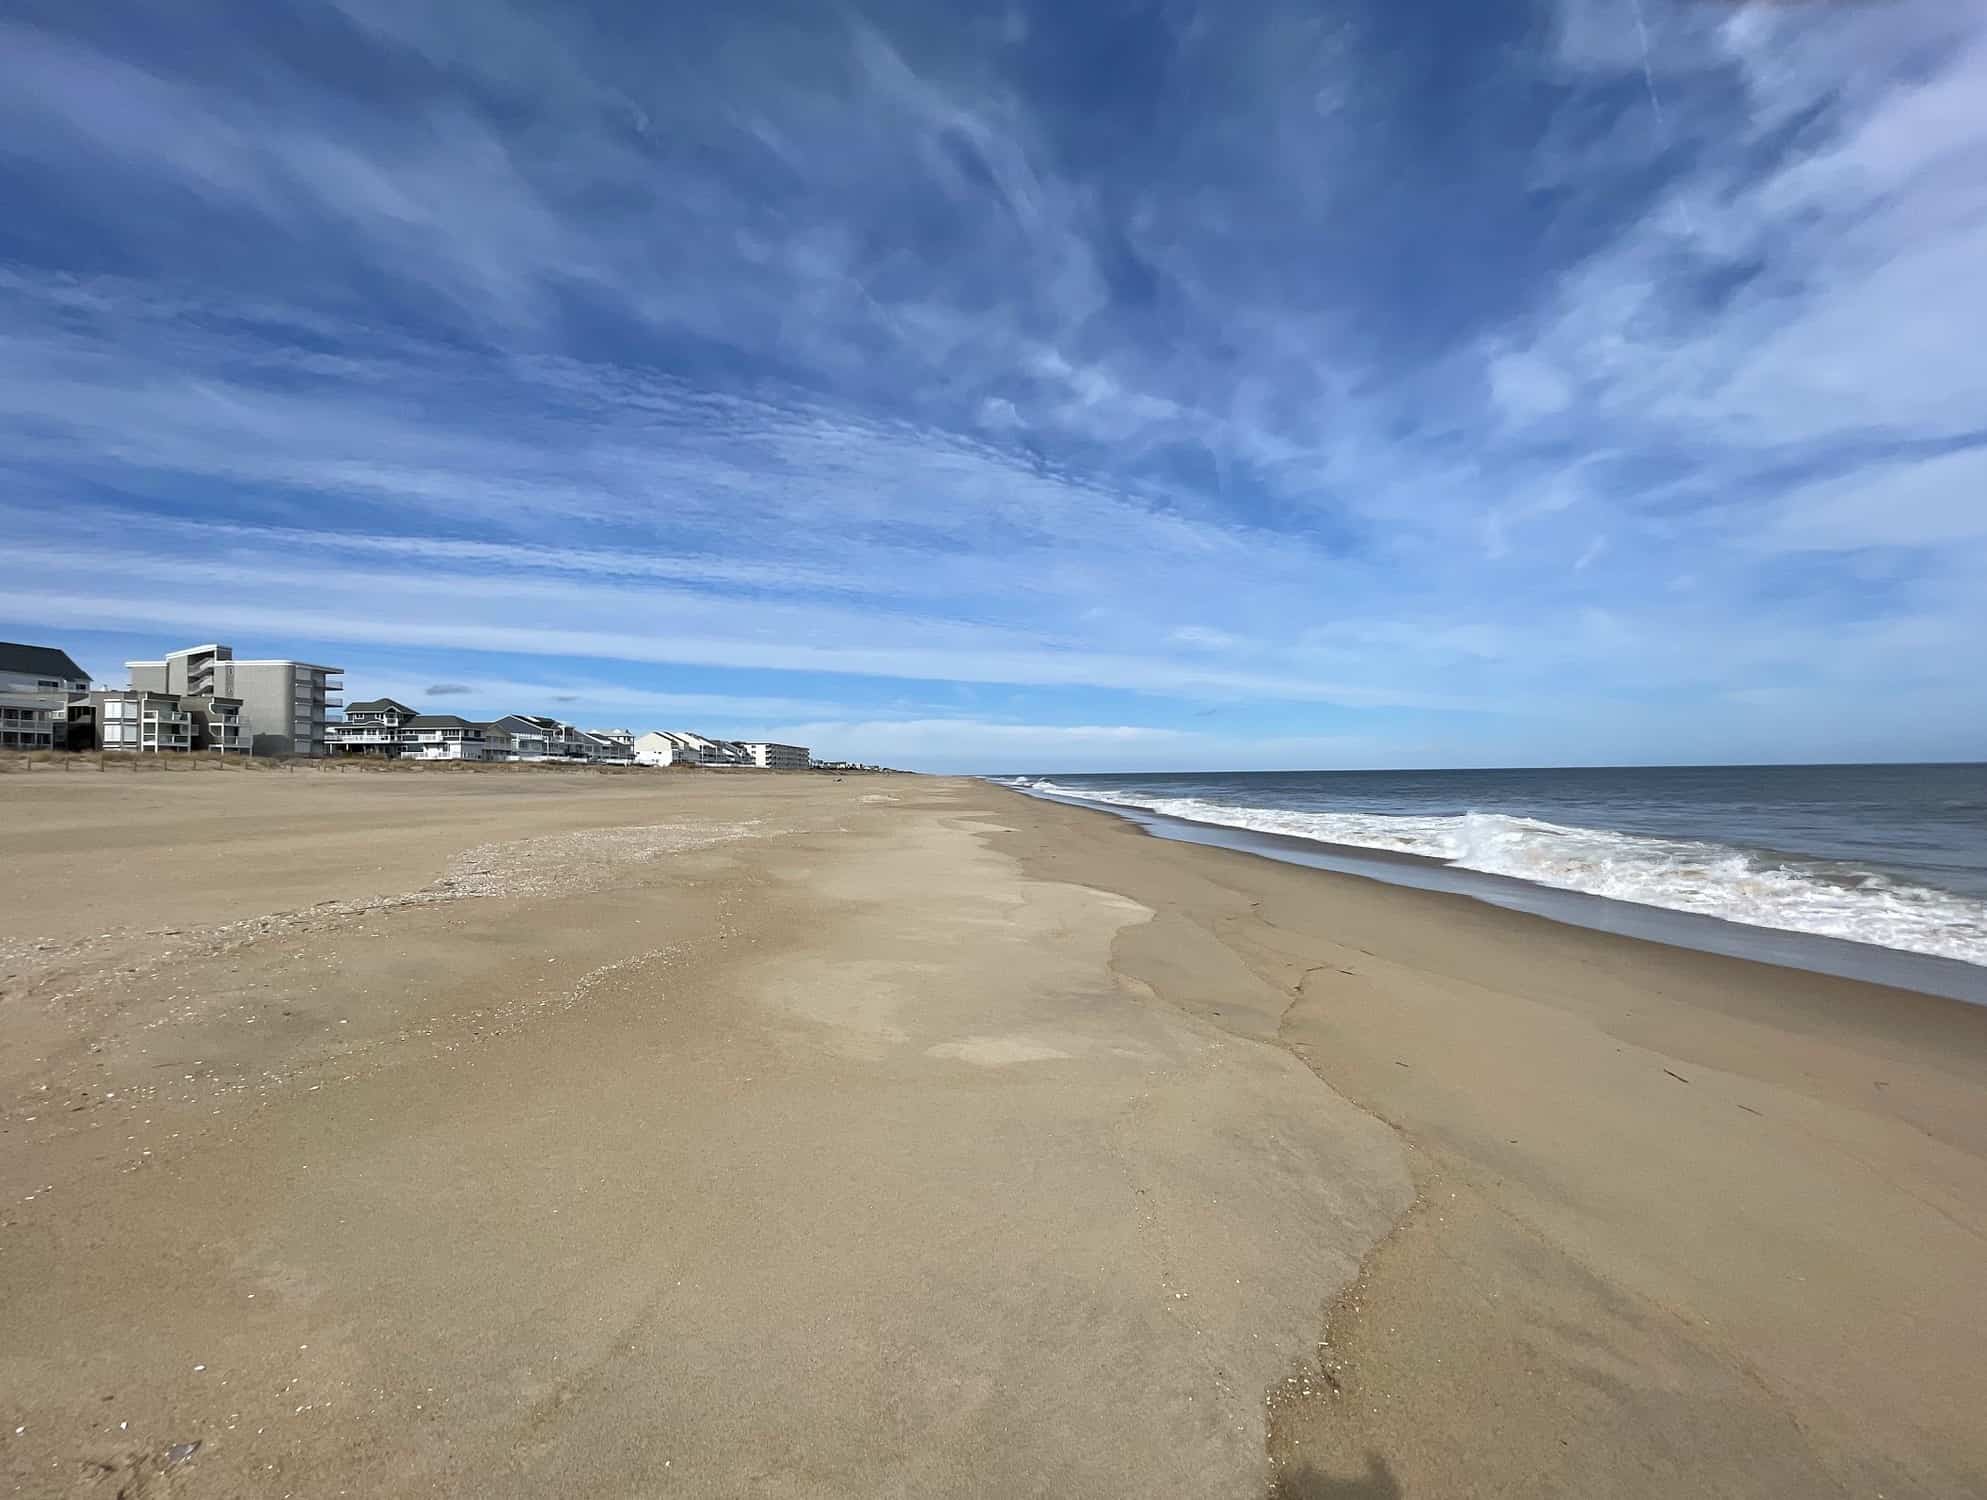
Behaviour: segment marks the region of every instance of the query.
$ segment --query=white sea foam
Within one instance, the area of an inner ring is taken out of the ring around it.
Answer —
[[[1709,916],[1737,923],[1814,934],[1987,965],[1987,903],[1847,865],[1790,860],[1713,843],[1633,835],[1492,813],[1445,816],[1278,810],[1121,792],[1022,778],[1011,784],[1059,796],[1137,808],[1190,820],[1329,843],[1422,856],[1459,868],[1607,898]]]

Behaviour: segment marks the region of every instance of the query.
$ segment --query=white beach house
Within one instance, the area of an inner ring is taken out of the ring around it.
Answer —
[[[417,715],[401,726],[401,758],[423,761],[501,761],[511,758],[512,736],[499,725],[468,721],[453,715]]]
[[[397,758],[402,750],[401,730],[420,714],[417,709],[388,698],[351,703],[346,708],[343,720],[329,723],[326,730],[327,744],[333,753],[367,755],[388,758]]]

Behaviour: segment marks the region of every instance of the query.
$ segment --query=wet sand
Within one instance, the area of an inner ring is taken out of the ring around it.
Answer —
[[[1169,844],[1097,811],[1052,806],[998,844],[1031,871],[1118,890],[1153,908],[1155,918],[1119,939],[1116,964],[1195,1013],[1294,1049],[1323,1081],[1395,1127],[1408,1149],[1419,1201],[1330,1311],[1322,1368],[1275,1396],[1269,1442],[1288,1496],[1987,1495],[1987,1277],[1987,1009],[1574,928],[1444,894],[1405,890],[1231,852]]]
[[[506,774],[58,776],[0,778],[0,1480],[20,1495],[1114,1495],[1963,1494],[1981,1491],[1987,1016],[1961,1005],[1576,931],[1479,905],[1152,839],[1115,819],[957,780],[794,776]]]

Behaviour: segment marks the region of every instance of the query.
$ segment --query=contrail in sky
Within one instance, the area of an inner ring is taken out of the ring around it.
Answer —
[[[1664,115],[1654,80],[1651,62],[1650,44],[1642,7],[1641,0],[1630,0],[1641,45],[1643,72],[1648,93],[1659,129],[1664,126]]]

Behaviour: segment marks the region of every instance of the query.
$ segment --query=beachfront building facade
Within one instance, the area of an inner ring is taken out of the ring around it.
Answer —
[[[288,660],[236,660],[231,646],[212,643],[171,653],[161,660],[127,662],[132,690],[188,697],[208,697],[237,701],[254,733],[249,745],[255,754],[283,754],[317,757],[329,753],[329,711],[342,703],[342,668]]]
[[[93,694],[100,748],[115,752],[154,753],[190,752],[193,746],[192,714],[182,707],[179,695],[135,689]]]
[[[740,767],[761,766],[804,769],[810,764],[806,747],[776,745],[768,742],[740,743],[713,738],[682,730],[655,730],[637,737],[632,744],[635,763],[650,766],[692,765],[702,767]]]
[[[512,737],[501,725],[468,721],[453,715],[415,715],[400,727],[400,758],[421,761],[503,761],[512,757]]]
[[[752,764],[761,768],[787,770],[807,770],[810,765],[810,753],[807,747],[768,742],[745,741],[740,743]]]
[[[112,752],[149,753],[243,753],[248,747],[247,725],[240,700],[205,693],[185,695],[139,689],[96,691],[88,696],[96,748]]]
[[[88,675],[69,656],[58,648],[0,641],[0,750],[30,751],[67,748],[69,704],[89,689]]]
[[[402,749],[401,730],[419,715],[416,709],[388,698],[349,703],[342,720],[330,722],[326,728],[327,745],[333,754],[363,755],[384,758],[398,758]]]
[[[586,730],[588,737],[603,747],[602,753],[596,758],[611,764],[631,764],[635,763],[634,748],[636,738],[633,731],[623,728]]]
[[[60,707],[42,700],[40,695],[17,694],[0,691],[0,750],[21,751],[47,750],[66,747],[65,719],[57,719],[59,714],[66,715],[66,698]],[[65,744],[58,744],[58,735],[64,739]]]
[[[497,721],[497,726],[511,736],[512,758],[522,761],[570,761],[581,762],[594,758],[588,749],[591,743],[582,731],[569,724],[544,716],[514,714]]]
[[[657,731],[674,745],[673,764],[691,764],[703,767],[716,767],[750,765],[750,759],[742,747],[736,743],[703,736],[687,731]]]
[[[543,724],[547,722],[533,716],[511,715],[496,721],[496,725],[507,733],[511,740],[511,758],[518,761],[535,762],[546,759],[546,737]]]
[[[632,749],[635,763],[642,766],[665,767],[675,764],[676,743],[662,731],[651,731],[634,738]]]
[[[64,697],[87,692],[90,685],[88,674],[65,652],[58,648],[0,641],[0,692],[25,694],[38,693]]]

